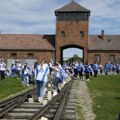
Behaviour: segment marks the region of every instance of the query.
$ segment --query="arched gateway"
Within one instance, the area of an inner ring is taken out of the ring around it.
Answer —
[[[70,54],[68,56],[70,56],[73,57],[74,54],[80,55],[79,57],[81,56],[81,59],[83,59],[85,57],[83,56],[83,47],[80,46],[79,45],[73,45],[73,44],[65,45],[65,46],[63,46],[60,48],[60,52],[61,54],[60,54],[60,60],[62,64],[66,60],[70,58],[64,55],[64,50],[68,50],[69,48],[75,48],[71,50],[77,49],[78,52],[80,53],[75,53],[76,51],[74,52],[74,51],[71,51],[69,50],[69,52]],[[71,56],[71,53],[73,54],[72,56]],[[74,53],[74,54],[73,53]],[[81,55],[80,55],[81,54]],[[83,61],[84,61],[84,60]]]
[[[87,59],[88,61],[88,52],[87,54],[88,46],[88,28],[89,22],[90,10],[89,10],[85,8],[73,1],[72,2],[59,9],[55,11],[56,19],[56,41],[55,45],[56,53],[56,61],[58,61],[62,62],[62,52],[64,48],[76,46],[77,48],[81,48],[83,51],[83,57],[84,63]]]

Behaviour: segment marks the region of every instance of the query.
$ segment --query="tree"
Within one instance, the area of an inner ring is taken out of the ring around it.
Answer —
[[[74,54],[73,57],[72,57],[67,60],[66,61],[66,62],[70,62],[70,63],[74,61],[79,61],[77,62],[83,61],[83,58],[81,58],[76,54]]]

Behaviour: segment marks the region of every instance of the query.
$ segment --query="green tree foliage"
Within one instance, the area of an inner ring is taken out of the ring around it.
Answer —
[[[74,54],[73,57],[72,57],[67,60],[66,61],[66,62],[70,62],[70,63],[77,60],[78,62],[83,61],[83,58],[81,58],[76,54]]]

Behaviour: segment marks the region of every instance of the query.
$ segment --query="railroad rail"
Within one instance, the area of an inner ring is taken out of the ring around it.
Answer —
[[[28,102],[28,97],[29,95],[35,98],[37,93],[36,94],[37,89],[35,88],[25,93],[20,95],[21,96],[17,96],[13,99],[9,99],[11,100],[4,102],[1,104],[0,105],[0,119],[5,120],[38,120],[44,120],[42,119],[49,120],[58,120],[62,119],[64,118],[63,113],[66,113],[64,112],[63,112],[67,103],[67,102],[69,99],[72,83],[74,81],[70,80],[69,82],[65,84],[60,93],[53,97],[52,98],[51,100],[47,100],[48,102],[44,105],[43,103],[43,105],[35,101],[31,103]],[[53,88],[48,87],[47,91],[45,95],[44,100],[48,99],[47,98],[48,91],[52,91],[51,93],[53,92]],[[73,115],[73,120],[75,120],[75,115]],[[73,98],[75,98],[74,95]],[[72,108],[75,109],[75,108],[76,107]],[[75,114],[75,111],[74,112]],[[61,117],[62,115],[62,118]]]

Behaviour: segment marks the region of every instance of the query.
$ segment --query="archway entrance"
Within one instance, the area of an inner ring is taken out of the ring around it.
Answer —
[[[68,60],[68,59],[73,58],[74,55],[76,55],[83,61],[84,61],[84,57],[83,53],[84,51],[83,47],[74,45],[68,45],[70,46],[65,46],[61,47],[61,57],[60,55],[61,60],[61,64],[64,64],[62,63]]]

